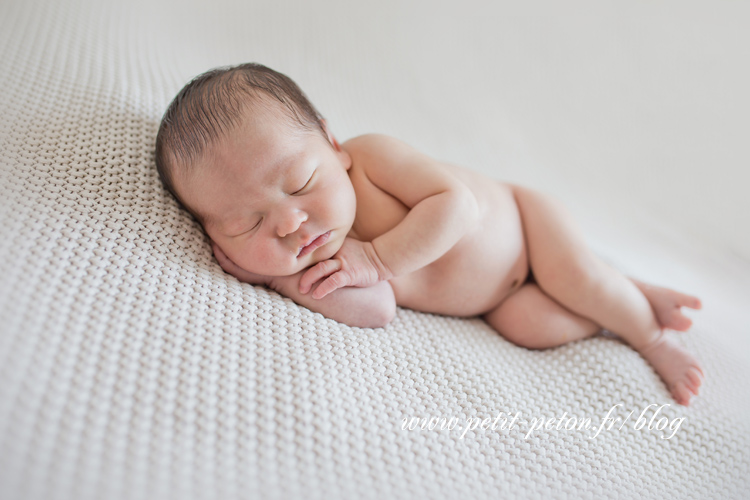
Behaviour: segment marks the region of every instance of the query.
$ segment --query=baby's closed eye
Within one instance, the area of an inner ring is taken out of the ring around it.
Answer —
[[[299,194],[306,188],[310,185],[315,174],[315,172],[313,172],[309,178],[301,188],[293,192],[292,195],[296,195]]]

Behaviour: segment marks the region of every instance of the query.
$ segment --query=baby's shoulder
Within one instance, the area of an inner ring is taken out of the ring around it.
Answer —
[[[356,148],[380,148],[399,147],[400,145],[407,146],[403,141],[388,135],[377,133],[367,133],[352,138],[343,143],[343,145]]]
[[[419,154],[417,150],[400,140],[387,135],[374,133],[368,133],[349,139],[341,145],[343,149],[347,151],[352,158],[354,164],[358,164],[361,166],[370,164],[397,163]]]

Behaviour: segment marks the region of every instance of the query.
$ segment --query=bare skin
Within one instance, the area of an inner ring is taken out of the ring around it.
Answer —
[[[249,121],[219,145],[207,161],[213,168],[197,169],[203,174],[176,183],[187,205],[213,222],[204,224],[222,268],[246,281],[270,286],[309,308],[341,321],[341,307],[365,310],[385,304],[378,316],[390,320],[392,303],[420,311],[459,316],[480,315],[508,340],[528,348],[548,348],[595,335],[603,328],[621,337],[644,357],[659,374],[677,402],[686,406],[701,384],[703,372],[695,358],[664,333],[664,329],[683,331],[690,327],[690,320],[681,313],[680,307],[700,308],[699,299],[629,279],[599,259],[586,245],[582,233],[564,207],[553,198],[532,189],[495,181],[475,172],[429,158],[393,138],[377,135],[363,135],[339,145],[326,126],[327,138],[295,134],[269,125],[270,116]],[[367,288],[369,296],[357,294]]]
[[[686,307],[697,310],[702,308],[701,302],[698,298],[669,289],[647,284],[633,278],[630,278],[646,297],[649,301],[653,309],[659,323],[662,328],[683,332],[687,331],[692,325],[692,320],[683,314],[681,308]]]

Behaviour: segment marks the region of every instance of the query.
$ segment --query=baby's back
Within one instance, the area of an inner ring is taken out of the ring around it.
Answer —
[[[414,272],[390,280],[398,305],[420,311],[459,316],[470,316],[486,312],[498,304],[525,281],[529,267],[520,216],[513,193],[513,186],[496,181],[476,172],[453,165],[435,161],[435,168],[445,168],[474,193],[479,207],[479,222],[441,258]],[[354,224],[349,236],[362,241],[371,241],[395,226],[408,214],[408,208],[395,198],[373,184],[364,173],[362,162],[374,160],[357,155],[358,142],[363,138],[354,138],[343,145],[353,159],[349,173],[357,198],[357,210]]]

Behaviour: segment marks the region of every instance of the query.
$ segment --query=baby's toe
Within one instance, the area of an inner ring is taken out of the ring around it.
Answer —
[[[678,331],[684,331],[689,330],[693,323],[691,319],[681,314],[679,310],[674,310],[669,316],[664,326],[667,328]]]
[[[688,406],[691,398],[691,391],[687,387],[684,381],[680,380],[674,384],[671,393],[673,397],[677,403],[684,406]]]
[[[702,305],[701,301],[696,297],[684,294],[680,294],[679,297],[678,305],[688,307],[692,309],[701,309]]]
[[[695,388],[694,393],[698,394],[697,389],[702,385],[703,379],[703,374],[702,370],[698,367],[692,367],[687,371],[686,376],[690,386]]]
[[[702,383],[700,376],[695,371],[691,370],[687,372],[686,379],[685,383],[688,388],[693,394],[698,395],[699,393],[699,388]]]

